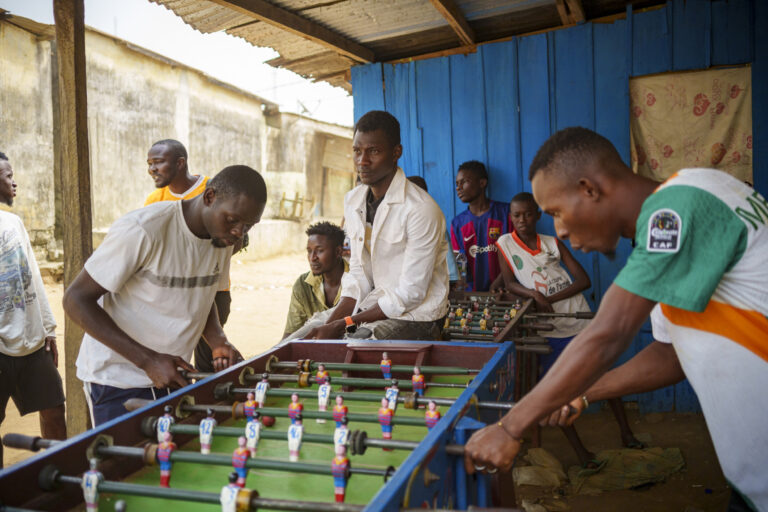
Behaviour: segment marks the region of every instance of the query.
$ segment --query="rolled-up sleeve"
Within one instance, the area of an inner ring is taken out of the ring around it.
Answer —
[[[385,287],[380,291],[384,294],[377,300],[382,312],[390,318],[400,317],[422,304],[428,293],[437,262],[444,263],[447,247],[444,234],[446,229],[444,217],[435,203],[423,203],[423,208],[415,208],[409,212],[405,227],[407,238],[401,271],[395,287]]]

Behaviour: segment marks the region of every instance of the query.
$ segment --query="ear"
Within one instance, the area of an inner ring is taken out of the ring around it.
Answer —
[[[578,182],[578,190],[581,195],[586,199],[590,201],[596,201],[600,199],[600,191],[597,183],[593,180],[587,177],[581,177]]]
[[[336,246],[334,253],[336,258],[339,259],[343,258],[342,257],[343,251],[343,246]]]
[[[537,208],[537,212],[536,219],[537,223],[541,218],[542,214],[542,212],[541,210]]]
[[[480,187],[484,189],[487,189],[488,181],[486,178],[481,178],[479,181]]]
[[[180,170],[184,169],[186,166],[186,158],[184,157],[178,157],[177,160],[177,168]]]
[[[205,206],[210,207],[214,202],[216,198],[216,194],[215,189],[211,188],[206,188],[203,193],[203,199]]]
[[[402,153],[403,149],[401,144],[399,144],[394,147],[393,151],[393,155],[395,160],[395,163],[402,155]]]

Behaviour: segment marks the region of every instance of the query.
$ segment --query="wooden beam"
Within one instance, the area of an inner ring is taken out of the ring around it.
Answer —
[[[59,113],[58,137],[61,172],[62,208],[68,217],[63,226],[64,258],[64,286],[68,286],[80,272],[92,251],[91,197],[87,113],[85,39],[83,0],[53,0],[56,35],[56,46],[58,73]],[[65,322],[66,403],[68,436],[73,436],[88,429],[89,415],[81,382],[77,379],[75,363],[82,342],[83,330],[68,318]]]
[[[568,6],[570,11],[571,17],[574,23],[583,23],[585,20],[585,14],[582,3],[582,0],[566,0]]]
[[[456,5],[453,0],[430,0],[433,5],[448,22],[464,45],[475,45],[475,35],[474,31],[469,25],[466,19]]]
[[[317,43],[360,62],[367,63],[373,62],[375,58],[373,51],[358,43],[303,17],[274,5],[265,0],[211,0],[211,1],[240,13],[270,24],[279,28]]]
[[[565,3],[565,0],[556,0],[556,7],[562,24],[567,25],[571,24],[571,18],[569,14],[568,9]]]

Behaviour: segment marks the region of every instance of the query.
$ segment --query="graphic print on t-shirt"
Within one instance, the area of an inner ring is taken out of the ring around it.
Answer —
[[[15,230],[8,230],[0,233],[0,313],[11,311],[15,309],[24,309],[37,298],[34,290],[30,288],[32,278],[27,258],[22,249],[21,242]]]

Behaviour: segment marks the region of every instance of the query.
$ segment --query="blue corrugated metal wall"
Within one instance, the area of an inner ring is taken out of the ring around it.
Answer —
[[[610,139],[628,163],[629,159],[629,77],[655,73],[752,63],[753,95],[754,185],[765,194],[768,186],[768,2],[760,0],[676,0],[659,9],[634,14],[628,7],[626,19],[604,24],[587,23],[575,27],[481,46],[476,53],[391,65],[374,64],[352,68],[355,120],[371,109],[386,109],[401,121],[404,152],[401,164],[408,175],[421,175],[427,180],[429,189],[449,220],[464,208],[453,191],[457,166],[465,160],[476,159],[485,162],[491,175],[489,193],[494,200],[507,201],[520,190],[531,191],[526,172],[539,146],[556,130],[572,125],[589,126]],[[587,297],[593,307],[597,304],[631,251],[628,241],[622,241],[615,262],[600,255],[575,254],[592,278],[593,287]],[[678,385],[630,399],[638,399],[642,410],[698,410],[698,402],[687,381]],[[649,343],[652,337],[646,326],[621,360],[626,360]],[[553,234],[551,218],[542,219],[541,230]]]

